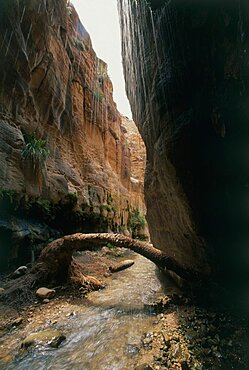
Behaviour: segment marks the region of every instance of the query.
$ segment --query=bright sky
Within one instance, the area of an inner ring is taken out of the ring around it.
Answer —
[[[78,13],[82,23],[89,33],[93,44],[93,47],[98,57],[105,61],[108,65],[108,73],[113,83],[114,91],[114,99],[117,104],[119,112],[131,118],[131,113],[129,103],[126,96],[121,57],[121,42],[119,22],[117,7],[117,0],[71,0]]]

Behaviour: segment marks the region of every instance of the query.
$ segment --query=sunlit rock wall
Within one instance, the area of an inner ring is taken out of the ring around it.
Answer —
[[[249,13],[247,1],[182,1],[178,0],[164,1],[146,1],[120,0],[119,5],[123,50],[123,60],[127,91],[131,105],[134,119],[138,126],[147,147],[147,166],[145,182],[145,193],[147,209],[147,217],[152,241],[159,248],[176,258],[182,264],[200,270],[211,268],[214,274],[225,277],[246,276],[249,265],[249,209],[248,205],[249,197],[248,179],[249,169],[249,98],[248,94],[249,62]]]
[[[122,125],[122,119],[113,100],[112,85],[107,73],[107,65],[97,57],[92,47],[90,37],[80,21],[74,8],[66,0],[11,0],[0,2],[0,197],[1,215],[0,232],[4,230],[5,238],[0,247],[0,261],[4,261],[1,252],[20,244],[19,240],[23,235],[27,235],[26,245],[30,244],[31,239],[35,242],[39,233],[31,230],[44,230],[44,225],[37,226],[36,222],[44,222],[61,233],[76,231],[112,231],[126,232],[130,208],[138,208],[143,213],[142,179],[139,197],[136,192],[132,195],[131,166],[131,155],[126,140],[126,133]],[[28,155],[24,156],[29,140],[29,134],[37,140],[45,140],[44,148],[51,153],[48,158],[36,167]],[[36,221],[28,227],[26,221],[31,218]],[[10,215],[16,219],[7,219]]]

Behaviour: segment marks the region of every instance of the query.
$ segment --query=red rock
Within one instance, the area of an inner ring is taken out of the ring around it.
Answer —
[[[21,3],[16,5],[17,9],[1,5],[1,13],[6,20],[5,29],[8,34],[15,28],[15,37],[10,43],[8,53],[5,47],[2,52],[0,75],[0,84],[4,81],[0,100],[2,112],[0,116],[0,154],[1,160],[0,187],[13,190],[28,197],[42,197],[45,191],[47,201],[56,202],[63,201],[69,192],[77,194],[76,212],[84,203],[84,212],[102,214],[108,219],[114,230],[127,230],[128,207],[138,208],[141,212],[145,211],[143,199],[143,172],[145,157],[145,150],[138,132],[132,132],[133,150],[129,149],[129,130],[124,128],[120,114],[113,99],[113,87],[107,73],[107,66],[105,62],[98,59],[92,47],[90,37],[83,27],[73,6],[66,7],[66,1],[60,0],[60,7],[55,0],[50,1],[49,10],[42,3],[26,0],[24,13]],[[40,173],[32,173],[33,164],[22,158],[22,152],[25,147],[23,132],[36,135],[46,141],[51,154]],[[23,24],[31,26],[28,44],[23,46],[15,40],[26,40],[27,36],[19,25],[20,19],[16,14],[23,14]],[[133,159],[137,142],[142,159]],[[2,44],[5,32],[0,34],[0,44]]]
[[[46,288],[44,287],[39,288],[36,292],[36,296],[41,299],[44,300],[46,300],[54,297],[56,292],[55,290]],[[46,301],[45,303],[47,303]]]

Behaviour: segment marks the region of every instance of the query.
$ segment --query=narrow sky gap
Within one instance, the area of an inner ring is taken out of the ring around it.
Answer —
[[[70,0],[75,7],[78,13],[82,23],[89,33],[93,43],[93,47],[98,57],[104,60],[108,65],[108,73],[113,83],[114,91],[114,98],[120,112],[131,119],[131,112],[129,103],[126,95],[121,56],[121,40],[119,23],[116,0]]]

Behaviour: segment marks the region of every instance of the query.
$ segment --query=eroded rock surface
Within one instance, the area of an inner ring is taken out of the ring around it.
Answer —
[[[211,270],[230,284],[234,277],[246,277],[248,265],[244,257],[248,250],[248,209],[244,206],[248,198],[248,178],[249,162],[246,154],[249,140],[248,131],[248,122],[249,116],[247,107],[249,79],[248,70],[249,30],[247,1],[222,1],[218,2],[150,1],[151,9],[147,1],[134,2],[121,0],[119,4],[123,43],[123,59],[127,91],[131,105],[134,119],[137,124],[145,142],[147,150],[147,164],[145,182],[146,209],[152,243],[174,257],[182,264],[201,270]]]
[[[131,176],[131,154],[126,141],[126,132],[122,125],[122,120],[112,96],[112,84],[108,76],[106,63],[97,57],[92,47],[90,37],[82,24],[74,8],[65,0],[54,0],[47,2],[36,0],[27,0],[23,2],[3,1],[0,6],[0,88],[0,158],[1,162],[0,177],[0,206],[4,211],[4,222],[8,222],[9,215],[15,215],[27,222],[30,218],[43,221],[51,227],[64,233],[80,230],[91,231],[104,231],[113,230],[125,233],[128,228],[129,209],[134,208],[144,213],[141,178],[135,190]],[[12,239],[13,229],[1,234],[7,249],[11,249],[9,256],[4,259],[13,258],[12,248],[17,248],[14,242],[9,247],[5,242]],[[36,152],[32,156],[29,150],[35,147]]]

